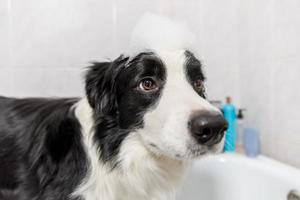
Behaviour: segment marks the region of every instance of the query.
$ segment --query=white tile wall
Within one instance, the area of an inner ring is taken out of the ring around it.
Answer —
[[[65,68],[80,67],[88,61],[101,57],[111,57],[114,48],[113,43],[112,1],[82,0],[67,0],[63,1],[57,0],[45,0],[47,1],[33,0],[22,1],[16,0],[12,0],[12,22],[13,38],[12,40],[13,66],[17,68],[34,68],[38,67],[51,68],[56,67]]]
[[[299,80],[300,38],[300,1],[296,0],[283,1],[269,0],[263,1],[257,0],[247,1],[229,0],[225,1],[221,0],[156,0],[152,1],[144,0],[43,0],[29,0],[25,1],[15,0],[1,0],[0,5],[0,94],[14,96],[83,96],[82,71],[89,61],[116,57],[126,49],[130,36],[131,31],[142,14],[148,11],[164,14],[172,18],[186,21],[198,38],[196,42],[200,56],[204,63],[204,69],[208,78],[207,86],[208,96],[212,99],[223,99],[228,95],[232,96],[236,104],[247,108],[247,124],[259,128],[262,134],[262,148],[264,153],[300,167],[299,160],[294,158],[300,153],[300,129],[297,125],[299,121],[300,99],[296,84],[300,84]]]
[[[8,96],[13,96],[16,94],[13,91],[13,84],[14,86],[13,79],[13,73],[11,69],[7,68],[1,68],[0,66],[0,95],[4,95],[4,94]]]
[[[14,70],[13,75],[13,83],[18,83],[13,85],[13,91],[18,94],[18,96],[24,97],[29,96],[36,96],[59,97],[65,97],[82,95],[83,93],[83,70],[75,69],[45,69],[42,68],[38,69],[22,69]]]
[[[299,124],[300,120],[299,114],[300,106],[300,94],[298,88],[300,81],[300,67],[299,63],[300,55],[300,2],[295,0],[287,1],[278,1],[274,0],[266,1],[255,1],[242,2],[240,12],[242,17],[240,20],[241,27],[240,32],[240,45],[241,89],[241,102],[248,110],[248,124],[257,126],[261,132],[262,138],[262,149],[263,153],[294,165],[300,167],[300,128]]]
[[[208,78],[208,94],[212,99],[223,98],[225,94],[231,94],[238,103],[239,101],[238,84],[237,48],[237,40],[235,27],[237,20],[234,13],[234,1],[230,0],[226,3],[220,0],[214,2],[222,5],[222,8],[213,3],[206,1],[187,1],[177,0],[172,1],[124,0],[103,1],[93,0],[47,0],[43,1],[37,0],[20,1],[16,0],[4,0],[0,3],[7,5],[2,7],[4,17],[3,21],[11,28],[4,28],[5,31],[11,31],[1,36],[6,45],[1,45],[0,50],[5,58],[9,58],[8,53],[12,55],[11,59],[4,61],[6,66],[10,66],[13,76],[19,76],[26,70],[30,71],[30,75],[38,74],[48,76],[63,69],[67,70],[74,69],[78,70],[86,66],[88,61],[116,57],[126,49],[132,29],[140,17],[146,12],[162,13],[176,19],[184,20],[189,24],[200,39],[197,44],[201,57],[204,61]],[[48,83],[40,83],[40,88],[30,86],[25,90],[26,84],[21,75],[21,80],[14,78],[14,94],[18,96],[43,95],[51,95],[50,90],[44,91]],[[73,84],[77,81],[72,80],[65,86],[65,93],[70,94],[69,90],[79,91]],[[62,88],[52,88],[53,95],[61,94]],[[223,18],[222,27],[216,23]],[[211,13],[207,10],[217,10]],[[7,9],[9,2],[11,9]],[[227,78],[222,75],[227,73]],[[10,37],[9,41],[4,37]],[[223,84],[214,84],[218,82]]]
[[[4,0],[6,1],[0,1],[0,69],[3,68],[7,68],[9,64],[9,33],[10,29],[9,24],[10,19],[9,18],[9,6],[8,1]]]

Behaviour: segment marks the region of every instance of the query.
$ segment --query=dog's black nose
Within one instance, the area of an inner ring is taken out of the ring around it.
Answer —
[[[205,112],[201,112],[196,115],[195,116],[194,114],[189,123],[189,127],[192,134],[200,144],[207,145],[211,145],[216,144],[221,141],[222,138],[228,126],[228,124],[224,117],[220,114],[211,113]]]

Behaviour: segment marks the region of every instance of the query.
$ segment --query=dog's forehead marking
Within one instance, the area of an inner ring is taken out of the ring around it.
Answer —
[[[180,85],[179,81],[180,82],[185,80],[185,64],[186,60],[185,53],[184,55],[185,50],[177,50],[179,51],[165,52],[159,52],[158,54],[165,65],[167,72],[167,81],[170,85],[170,83],[175,84],[179,86]]]
[[[173,70],[177,70],[180,68],[177,66],[184,64],[185,59],[185,55],[184,54],[185,50],[179,50],[175,51],[165,51],[159,52],[157,53],[165,63],[168,66],[173,68]]]

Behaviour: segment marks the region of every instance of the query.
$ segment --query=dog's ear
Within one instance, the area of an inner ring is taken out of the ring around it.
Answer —
[[[117,110],[117,104],[115,94],[116,96],[116,80],[119,73],[121,69],[125,67],[126,62],[129,58],[121,56],[115,60],[111,62],[96,62],[91,66],[87,72],[86,77],[85,88],[88,101],[90,105],[95,111],[98,114],[106,115],[110,115],[114,114]]]

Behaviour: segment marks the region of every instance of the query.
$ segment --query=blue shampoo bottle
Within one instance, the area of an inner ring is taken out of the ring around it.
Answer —
[[[232,103],[231,99],[230,97],[226,97],[226,103],[223,107],[223,110],[224,116],[228,123],[228,128],[226,132],[225,139],[224,151],[227,152],[234,152],[236,149],[236,143],[237,137],[236,126],[237,121],[236,108]]]

